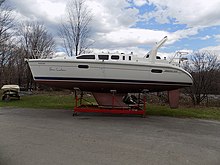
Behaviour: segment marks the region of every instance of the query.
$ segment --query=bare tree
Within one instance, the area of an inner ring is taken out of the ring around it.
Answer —
[[[92,44],[88,42],[90,31],[89,25],[92,19],[92,16],[90,11],[86,5],[85,2],[87,1],[83,0],[70,0],[67,5],[67,20],[63,23],[62,23],[59,32],[60,30],[60,35],[63,41],[64,46],[68,55],[71,56],[76,55],[76,56],[82,53],[82,51],[86,49]]]
[[[36,59],[41,58],[46,58],[54,51],[55,43],[52,35],[48,33],[47,29],[45,27],[42,23],[36,22],[24,22],[26,23],[21,23],[18,29],[18,37],[20,37],[20,42],[19,48],[20,46],[19,53],[19,57],[23,59],[26,58],[32,58]],[[26,68],[18,68],[19,70],[27,72],[26,73],[26,89],[28,89],[32,88],[34,83],[34,85],[36,89],[36,85],[33,81],[33,80],[29,67],[28,68],[26,64]],[[24,64],[17,59],[16,58],[16,62],[22,64],[22,65]]]
[[[9,39],[10,39],[12,33],[11,33],[8,31],[14,27],[13,21],[14,19],[12,16],[12,12],[11,8],[7,6],[4,4],[5,0],[1,0],[0,3],[0,24],[1,22],[0,27],[0,44],[3,43],[4,43]]]
[[[0,85],[2,85],[2,83],[4,80],[4,76],[5,66],[7,65],[10,58],[11,53],[9,53],[11,42],[11,38],[13,34],[12,31],[13,26],[14,28],[13,19],[14,21],[10,7],[6,6],[4,2],[5,2],[5,0],[1,0],[0,3],[0,78]]]
[[[220,62],[215,54],[205,51],[203,52],[198,52],[194,53],[191,57],[191,60],[185,64],[185,69],[192,74],[194,81],[193,86],[185,89],[185,93],[187,93],[191,98],[194,105],[196,105],[200,104],[203,100],[207,98],[208,94],[212,91],[216,89],[213,88],[217,88],[217,76],[219,72],[220,68]]]
[[[21,46],[24,50],[26,55],[26,58],[46,58],[54,50],[55,44],[54,40],[51,34],[50,35],[44,25],[38,22],[25,22],[20,25],[20,27],[18,31],[18,35],[20,36],[21,42]]]

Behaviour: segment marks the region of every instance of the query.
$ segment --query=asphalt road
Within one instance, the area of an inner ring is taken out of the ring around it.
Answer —
[[[184,119],[164,117],[156,117],[150,116],[146,118],[137,117],[86,114],[82,114],[74,118],[71,111],[61,110],[44,110],[28,109],[0,108],[0,165],[94,165],[173,165],[183,165],[187,164],[200,165],[220,165],[220,122],[191,119]]]

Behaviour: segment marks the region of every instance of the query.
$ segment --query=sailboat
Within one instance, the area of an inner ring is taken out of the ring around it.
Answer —
[[[167,40],[167,35],[153,47],[143,58],[133,54],[113,53],[106,53],[94,54],[96,53],[83,54],[73,57],[46,59],[28,59],[27,61],[30,67],[33,77],[36,82],[55,87],[70,89],[78,88],[83,91],[98,92],[105,93],[111,90],[115,90],[119,93],[140,92],[146,89],[150,92],[168,91],[191,86],[193,82],[192,76],[184,69],[164,59],[160,59],[157,55],[158,50]]]

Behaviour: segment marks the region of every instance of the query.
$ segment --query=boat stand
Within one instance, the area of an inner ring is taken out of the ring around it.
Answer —
[[[97,113],[112,114],[116,114],[135,115],[141,115],[142,117],[146,117],[146,94],[143,95],[143,98],[141,103],[135,104],[130,105],[123,103],[123,95],[118,94],[117,95],[115,90],[111,90],[111,93],[93,93],[93,95],[96,100],[97,104],[95,105],[90,103],[88,104],[82,104],[83,100],[83,94],[81,91],[80,95],[77,95],[77,90],[73,90],[75,91],[75,103],[74,107],[73,116],[75,116],[82,112],[83,113]],[[140,95],[139,93],[139,97],[140,99]]]

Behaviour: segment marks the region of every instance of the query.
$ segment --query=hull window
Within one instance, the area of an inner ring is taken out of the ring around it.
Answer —
[[[160,69],[152,69],[151,72],[154,73],[161,73],[164,72]]]
[[[90,67],[87,65],[78,65],[78,68],[88,69]]]
[[[113,55],[112,54],[111,59],[115,60],[119,60],[119,56],[117,55]]]

